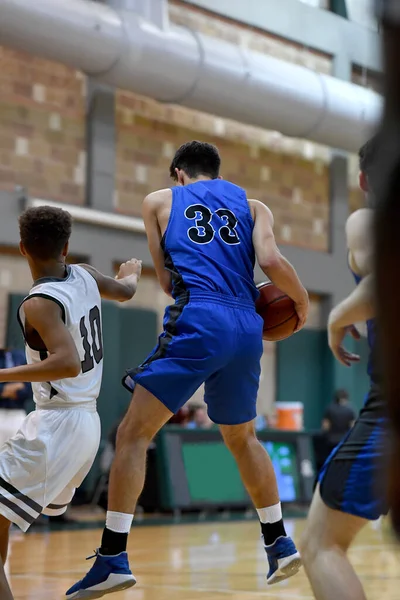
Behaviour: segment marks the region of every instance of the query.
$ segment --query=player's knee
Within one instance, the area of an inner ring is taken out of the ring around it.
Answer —
[[[248,423],[243,425],[223,426],[220,429],[225,443],[229,450],[234,454],[240,452],[248,445],[257,441],[254,426]]]
[[[149,444],[152,438],[152,434],[149,429],[146,423],[143,423],[136,419],[125,418],[118,427],[116,443],[117,447],[123,445],[137,443]]]
[[[307,527],[303,533],[300,539],[299,544],[299,551],[301,555],[303,562],[306,566],[313,563],[316,558],[318,554],[322,549],[321,545],[317,536],[313,536],[309,527]]]
[[[337,552],[341,554],[346,554],[350,543],[341,536],[336,534],[333,530],[327,530],[326,523],[319,523],[308,522],[306,527],[300,539],[299,550],[306,568],[309,564],[311,566],[321,553],[329,551],[330,552]]]
[[[1,544],[3,544],[3,540],[7,540],[8,539],[9,531],[11,524],[9,520],[2,516],[0,516],[0,538]]]

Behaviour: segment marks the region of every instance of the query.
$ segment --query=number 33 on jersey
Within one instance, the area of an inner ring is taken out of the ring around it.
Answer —
[[[185,217],[189,220],[193,220],[195,225],[189,228],[187,233],[190,240],[197,244],[207,244],[213,241],[216,233],[213,224],[218,219],[220,223],[218,230],[218,234],[222,241],[227,244],[232,245],[240,244],[240,240],[236,228],[238,224],[238,220],[233,212],[226,208],[218,208],[213,215],[209,208],[201,204],[195,204],[188,207],[185,212]]]

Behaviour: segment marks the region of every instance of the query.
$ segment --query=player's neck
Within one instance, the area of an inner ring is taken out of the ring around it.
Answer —
[[[66,266],[64,261],[58,260],[60,261],[55,261],[39,263],[30,263],[30,268],[33,280],[36,281],[40,279],[49,277],[56,278],[65,278]]]
[[[194,183],[201,181],[210,181],[212,178],[208,176],[201,175],[195,178],[187,178],[186,185]]]

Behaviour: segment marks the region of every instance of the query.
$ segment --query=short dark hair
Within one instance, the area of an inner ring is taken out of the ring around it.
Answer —
[[[43,260],[57,259],[61,254],[64,247],[70,238],[72,225],[72,217],[68,212],[59,208],[48,206],[43,206],[35,208],[29,208],[23,212],[19,219],[20,237],[22,243],[29,254],[38,259]]]
[[[181,169],[192,179],[201,175],[210,177],[212,179],[218,178],[220,169],[221,161],[218,149],[214,145],[204,142],[196,141],[192,141],[184,144],[178,149],[170,166],[170,175],[175,181],[177,178],[175,171],[176,168]]]
[[[358,154],[359,158],[359,164],[360,170],[369,176],[374,170],[376,163],[378,153],[379,145],[379,140],[377,134],[363,145],[360,149]]]
[[[346,389],[339,389],[335,391],[334,398],[335,403],[340,403],[341,400],[347,400],[349,399],[349,395]]]

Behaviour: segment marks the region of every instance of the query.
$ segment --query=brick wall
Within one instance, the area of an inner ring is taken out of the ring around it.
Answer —
[[[84,76],[64,66],[11,50],[0,46],[0,189],[12,190],[16,185],[26,187],[31,195],[72,203],[82,203],[84,198],[85,180],[85,90],[86,80]]]
[[[171,22],[200,32],[208,36],[217,38],[266,55],[270,55],[283,60],[304,66],[318,72],[327,74],[331,73],[332,61],[330,56],[255,28],[231,20],[198,8],[189,7],[186,3],[179,0],[172,0],[169,4],[169,15]]]

